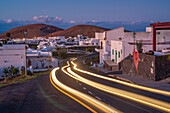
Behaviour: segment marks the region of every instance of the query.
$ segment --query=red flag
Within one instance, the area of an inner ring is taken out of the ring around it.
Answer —
[[[138,72],[138,68],[139,58],[139,54],[138,50],[136,54],[135,50],[134,48],[133,52],[133,56],[134,62],[137,72]]]

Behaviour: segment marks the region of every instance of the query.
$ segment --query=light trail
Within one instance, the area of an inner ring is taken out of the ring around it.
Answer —
[[[67,86],[62,83],[56,78],[55,73],[59,68],[56,68],[52,70],[50,74],[50,80],[54,87],[56,88],[63,93],[76,101],[91,111],[91,112],[96,113],[98,112],[96,110],[103,111],[101,112],[113,113],[117,113],[121,112],[113,108],[98,100],[88,95],[74,89]],[[95,111],[93,108],[89,107],[88,105],[89,105],[95,107],[96,109]],[[66,67],[68,66],[66,66],[61,69],[64,69]],[[87,105],[85,104],[89,104]],[[83,101],[80,101],[81,100]]]
[[[169,106],[170,104],[165,102],[164,102],[154,99],[147,97],[137,94],[122,90],[108,86],[95,82],[92,81],[84,78],[73,72],[70,67],[66,69],[68,70],[68,72],[72,74],[68,76],[70,76],[75,79],[80,81],[81,82],[82,82],[93,87],[106,92],[112,94],[120,96],[125,98],[130,99],[134,101],[140,102],[140,103],[148,105],[155,108],[160,109],[167,112],[170,112],[170,106]]]
[[[77,66],[73,61],[77,58],[73,59],[72,59],[71,63],[75,66],[73,68],[78,71],[89,75],[97,77],[103,79],[114,82],[122,84],[128,86],[133,87],[139,89],[146,90],[147,91],[156,93],[164,95],[170,96],[170,92],[156,89],[147,87],[134,84],[130,83],[115,79],[107,77],[97,74],[90,72],[77,68]]]

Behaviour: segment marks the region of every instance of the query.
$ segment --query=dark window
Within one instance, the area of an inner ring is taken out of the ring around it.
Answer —
[[[103,42],[101,40],[101,49],[103,49],[103,48],[102,45],[103,47]]]

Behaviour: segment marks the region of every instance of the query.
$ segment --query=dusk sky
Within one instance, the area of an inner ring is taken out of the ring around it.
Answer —
[[[113,28],[124,26],[130,29],[138,29],[136,30],[146,29],[142,27],[149,26],[150,23],[159,21],[164,22],[170,21],[170,0],[114,0],[0,0],[0,33],[4,31],[12,28],[18,26],[33,23],[45,23],[57,26],[63,28],[67,28],[77,24],[90,24],[104,27]],[[138,28],[139,24],[141,28]]]

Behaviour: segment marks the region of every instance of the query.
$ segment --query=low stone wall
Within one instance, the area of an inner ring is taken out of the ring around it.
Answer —
[[[138,73],[137,71],[133,61],[133,59],[131,59],[128,57],[121,61],[120,66],[121,64],[121,69],[123,74],[128,74],[134,76],[141,76],[141,77],[156,81],[157,80],[166,79],[164,78],[170,77],[170,60],[168,60],[168,55],[162,56],[158,56],[143,54],[139,54]]]
[[[170,54],[169,56],[167,55],[165,56],[157,56],[155,60],[155,71],[156,77],[155,75],[156,79],[155,77],[156,80],[164,79],[168,77],[170,77],[170,59],[167,58],[170,57]]]

